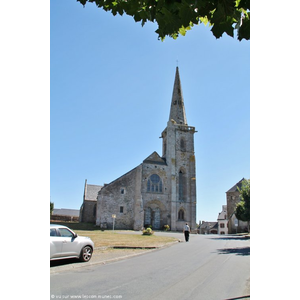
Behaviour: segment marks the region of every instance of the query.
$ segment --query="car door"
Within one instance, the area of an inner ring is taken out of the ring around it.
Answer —
[[[72,232],[66,228],[59,228],[59,230],[62,240],[62,255],[65,256],[79,256],[80,252],[80,251],[78,248],[78,243],[75,238],[73,232]]]
[[[61,237],[59,236],[59,232],[55,229],[57,228],[50,228],[50,259],[58,257],[60,257],[62,252],[63,241]]]

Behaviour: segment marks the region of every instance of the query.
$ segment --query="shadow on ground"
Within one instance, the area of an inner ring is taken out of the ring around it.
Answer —
[[[219,237],[214,237],[209,239],[216,240],[246,240],[250,238],[247,236],[221,236]]]
[[[246,295],[248,296],[243,296],[234,298],[226,299],[227,300],[235,300],[242,299],[247,300],[245,299],[249,300],[250,299],[250,295]]]
[[[71,259],[65,259],[50,261],[50,268],[54,267],[58,267],[59,266],[72,264],[76,263],[80,264],[82,263],[79,259],[73,258],[69,258]]]
[[[240,247],[238,248],[231,248],[217,249],[218,253],[221,254],[234,254],[244,256],[250,255],[250,247]]]

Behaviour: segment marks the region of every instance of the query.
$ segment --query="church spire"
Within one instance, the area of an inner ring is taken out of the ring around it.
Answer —
[[[182,92],[180,79],[178,65],[176,68],[176,72],[173,90],[172,100],[170,112],[169,121],[173,120],[178,124],[182,124],[187,125],[184,103]]]

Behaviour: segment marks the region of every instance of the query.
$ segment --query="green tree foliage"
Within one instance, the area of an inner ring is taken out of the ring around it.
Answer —
[[[236,217],[240,220],[249,222],[250,220],[250,180],[243,180],[242,183],[241,189],[238,188],[238,189],[240,193],[241,201],[237,204],[235,212]]]
[[[124,13],[133,17],[136,22],[141,22],[142,26],[148,21],[157,22],[158,26],[156,32],[162,41],[167,35],[175,39],[181,34],[184,36],[193,26],[202,23],[211,26],[211,31],[216,38],[220,38],[225,31],[229,36],[234,37],[234,29],[237,29],[237,37],[240,41],[243,39],[250,40],[250,0],[76,0],[84,6],[88,2],[94,2],[98,7],[110,12],[114,15],[118,14],[123,15]]]

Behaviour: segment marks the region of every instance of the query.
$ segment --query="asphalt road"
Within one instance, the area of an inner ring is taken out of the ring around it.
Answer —
[[[168,299],[177,300],[192,299],[203,300],[248,299],[250,282],[250,241],[238,236],[191,235],[189,242],[182,242],[166,248],[124,260],[102,265],[91,265],[56,273],[50,274],[50,299],[91,299],[154,300],[164,300]]]

